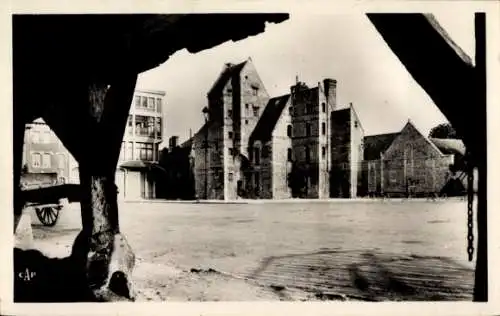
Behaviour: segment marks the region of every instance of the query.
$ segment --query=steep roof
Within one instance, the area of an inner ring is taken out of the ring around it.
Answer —
[[[208,95],[212,95],[216,93],[220,93],[228,81],[235,76],[239,75],[241,71],[248,61],[248,60],[245,61],[236,65],[228,63],[215,82],[211,89],[209,90]]]
[[[265,108],[255,128],[250,136],[250,141],[260,140],[265,141],[270,140],[273,132],[278,121],[291,95],[287,94],[282,96],[271,98]]]
[[[400,133],[390,133],[377,135],[365,136],[364,139],[364,160],[376,160],[380,159],[380,154],[385,152],[395,139]]]
[[[464,144],[462,140],[458,139],[450,139],[434,138],[430,138],[430,141],[434,143],[442,153],[447,155],[450,154],[458,154],[464,156],[466,151],[465,145]]]

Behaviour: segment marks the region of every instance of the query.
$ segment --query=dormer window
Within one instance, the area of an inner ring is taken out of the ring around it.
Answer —
[[[253,106],[253,113],[255,117],[258,117],[259,113],[259,107],[257,106]]]
[[[252,85],[252,93],[255,97],[256,96],[258,95],[258,91],[260,89],[256,86]]]

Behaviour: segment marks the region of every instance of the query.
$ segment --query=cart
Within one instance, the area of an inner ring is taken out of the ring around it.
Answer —
[[[60,184],[50,186],[26,189],[22,190],[22,197],[26,207],[34,207],[37,217],[44,226],[52,227],[56,224],[59,217],[59,214],[63,207],[61,200],[67,198],[69,203],[80,201],[80,186],[77,184]]]

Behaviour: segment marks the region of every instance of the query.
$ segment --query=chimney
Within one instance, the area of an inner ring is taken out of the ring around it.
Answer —
[[[169,143],[169,149],[170,153],[175,147],[176,149],[178,142],[178,136],[172,136],[171,138],[170,136]]]
[[[328,107],[332,112],[337,107],[336,98],[336,93],[337,81],[334,79],[327,78],[323,80],[324,90],[325,95],[327,100]]]

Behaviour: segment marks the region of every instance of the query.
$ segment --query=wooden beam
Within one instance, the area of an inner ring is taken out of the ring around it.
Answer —
[[[474,293],[474,300],[481,302],[488,302],[488,255],[487,248],[488,244],[487,229],[487,140],[486,117],[486,18],[485,13],[475,13],[476,58],[475,75],[475,112],[476,121],[484,123],[480,125],[472,126],[475,131],[475,140],[477,143],[475,155],[475,166],[477,166],[479,172],[478,187],[477,221],[477,231],[478,235]]]
[[[369,19],[418,84],[423,88],[455,128],[458,135],[462,137],[466,146],[473,156],[470,162],[479,169],[477,222],[478,226],[478,244],[475,277],[474,301],[488,301],[487,242],[487,206],[486,125],[486,78],[485,49],[486,45],[485,28],[485,13],[476,13],[475,19],[476,41],[476,62],[474,67],[468,58],[451,40],[434,19],[422,14],[368,14]]]
[[[476,135],[470,128],[471,124],[476,127],[484,123],[479,121],[474,112],[481,111],[475,103],[475,72],[474,67],[463,59],[442,35],[436,29],[436,25],[429,22],[428,17],[422,14],[409,13],[401,14],[375,14],[368,14],[368,17],[390,48],[399,59],[414,79],[427,93],[441,111],[448,119],[456,130],[458,135],[462,136],[467,147],[474,151]]]

